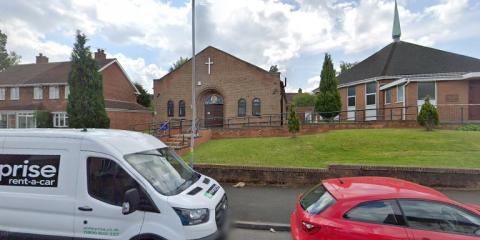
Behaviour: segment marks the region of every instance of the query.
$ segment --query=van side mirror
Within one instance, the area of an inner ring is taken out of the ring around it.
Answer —
[[[124,195],[124,199],[122,205],[122,213],[125,215],[127,215],[134,212],[138,209],[140,202],[140,197],[138,189],[134,188],[127,190]]]

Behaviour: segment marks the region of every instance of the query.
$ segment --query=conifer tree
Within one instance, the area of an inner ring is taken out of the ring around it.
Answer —
[[[69,118],[69,126],[73,128],[108,128],[110,123],[109,119],[106,112],[103,91],[103,83],[102,76],[98,70],[97,62],[92,58],[92,54],[88,45],[86,47],[87,37],[79,31],[77,31],[76,40],[71,56],[71,71],[69,75],[68,83],[70,91],[68,98],[67,111]]]
[[[337,85],[336,73],[332,61],[331,56],[326,52],[321,75],[321,79],[316,101],[315,105],[315,109],[324,119],[331,120],[338,115],[341,109],[341,100],[339,91]]]
[[[296,133],[298,133],[300,129],[300,124],[299,119],[296,112],[296,108],[295,104],[292,104],[289,109],[288,120],[288,129],[289,131],[292,135],[292,137],[296,137]]]
[[[427,131],[432,131],[434,126],[438,125],[439,123],[439,117],[438,112],[435,106],[430,103],[430,98],[428,95],[425,99],[420,111],[417,117],[417,121],[420,125],[425,127]]]

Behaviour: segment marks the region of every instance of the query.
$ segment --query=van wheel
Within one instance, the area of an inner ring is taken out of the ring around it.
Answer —
[[[131,239],[132,240],[168,240],[166,239],[161,237],[153,234],[144,234],[137,236]]]

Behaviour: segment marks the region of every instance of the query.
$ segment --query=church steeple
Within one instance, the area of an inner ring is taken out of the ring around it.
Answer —
[[[393,24],[392,37],[395,42],[396,42],[400,41],[401,33],[401,29],[400,22],[397,5],[397,1],[395,0],[394,20]]]

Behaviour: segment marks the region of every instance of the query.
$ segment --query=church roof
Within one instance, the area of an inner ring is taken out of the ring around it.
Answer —
[[[250,66],[258,70],[267,74],[280,74],[278,73],[273,73],[266,70],[262,68],[247,61],[233,55],[227,52],[212,46],[208,46],[202,50],[195,55],[197,57],[204,52],[209,49],[213,49],[215,51],[221,52],[222,54],[227,55],[233,58]],[[154,81],[159,80],[161,80],[180,69],[183,68],[186,64],[187,63],[191,62],[192,58],[190,57],[183,65],[172,71],[157,79],[154,79]]]
[[[358,81],[376,77],[425,74],[452,73],[480,72],[480,59],[475,58],[453,53],[402,41],[393,42],[348,70],[337,77],[341,85],[352,83]]]

